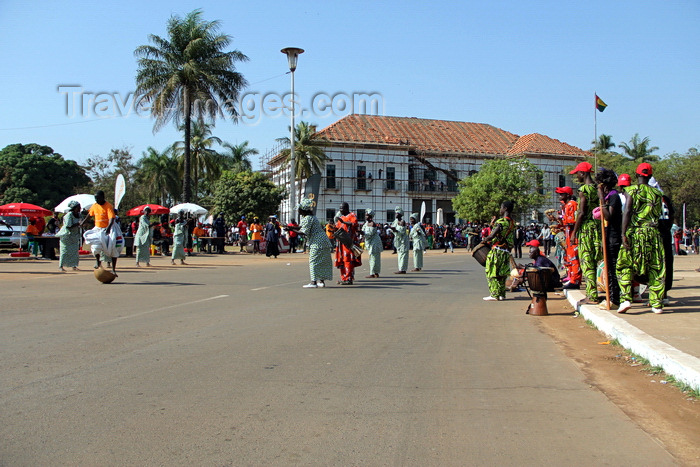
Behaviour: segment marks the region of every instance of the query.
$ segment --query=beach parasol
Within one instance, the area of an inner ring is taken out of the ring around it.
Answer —
[[[151,208],[151,215],[159,215],[166,214],[170,213],[170,209],[164,206],[159,205],[155,204],[145,204],[133,208],[127,211],[126,214],[128,216],[139,216],[143,213],[143,209],[147,206]]]
[[[54,208],[54,212],[67,212],[69,208],[68,209],[68,204],[72,201],[76,201],[81,204],[81,209],[89,209],[95,202],[95,198],[93,194],[76,194],[78,195],[73,195],[67,198]]]
[[[30,203],[11,203],[0,206],[0,215],[11,216],[43,217],[51,216],[53,214],[51,211]]]
[[[178,214],[181,210],[191,214],[198,215],[205,214],[208,212],[207,209],[193,203],[181,203],[170,208],[170,214]]]

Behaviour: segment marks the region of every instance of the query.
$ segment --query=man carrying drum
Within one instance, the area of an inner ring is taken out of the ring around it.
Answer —
[[[514,206],[513,201],[506,201],[501,204],[500,213],[502,217],[494,221],[490,235],[484,239],[484,243],[492,243],[491,249],[488,253],[486,260],[486,274],[490,295],[482,299],[486,301],[505,300],[506,288],[506,280],[510,273],[511,255],[510,251],[514,243],[514,238],[515,224],[511,217]]]
[[[347,246],[339,241],[336,250],[335,266],[340,269],[341,277],[339,284],[344,285],[352,285],[354,280],[354,268],[362,264],[360,256],[356,256],[352,246]],[[350,211],[348,203],[343,202],[340,207],[339,215],[336,216],[336,229],[343,230],[351,238],[353,245],[357,239],[358,223],[356,215]]]

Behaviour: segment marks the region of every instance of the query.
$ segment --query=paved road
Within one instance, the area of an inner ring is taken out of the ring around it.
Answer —
[[[306,256],[294,255],[275,260],[251,256],[195,257],[189,267],[167,267],[165,259],[155,258],[153,270],[123,269],[117,282],[108,286],[97,283],[90,272],[55,274],[56,263],[0,263],[2,298],[0,318],[0,465],[337,465],[673,465],[673,458],[601,394],[584,383],[583,375],[533,323],[537,318],[523,314],[526,301],[482,302],[486,290],[482,268],[462,251],[455,254],[429,253],[422,273],[359,281],[354,287],[300,288],[307,278]],[[396,256],[384,255],[384,271],[393,271]]]

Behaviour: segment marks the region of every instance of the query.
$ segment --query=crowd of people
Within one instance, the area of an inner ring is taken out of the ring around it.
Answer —
[[[533,265],[565,270],[562,286],[570,290],[584,286],[589,302],[602,302],[597,283],[599,264],[605,258],[609,299],[608,308],[614,305],[622,314],[631,307],[634,282],[647,282],[652,310],[659,314],[668,300],[667,293],[671,286],[673,255],[699,254],[700,228],[681,229],[675,224],[673,206],[655,183],[652,166],[645,162],[636,169],[637,183],[633,185],[629,176],[602,169],[595,175],[589,162],[582,162],[570,173],[577,176],[580,186],[577,190],[567,186],[557,188],[562,209],[545,211],[550,223],[522,225],[512,220],[513,202],[503,203],[499,215],[489,223],[434,224],[422,222],[417,212],[405,219],[403,209],[396,206],[392,223],[377,223],[372,209],[366,209],[364,222],[360,222],[347,203],[342,203],[334,219],[323,224],[313,214],[313,200],[304,199],[298,207],[299,223],[294,219],[282,225],[273,213],[264,224],[257,216],[249,220],[243,215],[235,224],[227,224],[222,211],[208,223],[199,222],[194,215],[181,210],[173,220],[169,214],[153,217],[151,207],[145,206],[139,218],[124,224],[101,190],[95,194],[96,202],[86,211],[74,200],[62,218],[57,212],[47,223],[43,218],[31,219],[27,231],[31,249],[36,249],[36,236],[54,235],[60,238],[59,269],[77,269],[85,222],[93,220],[95,232],[113,235],[115,230],[127,237],[133,237],[133,252],[137,267],[150,266],[152,254],[171,256],[171,264],[186,264],[185,259],[196,250],[226,254],[226,244],[245,252],[277,258],[281,254],[280,239],[284,237],[290,253],[309,252],[311,282],[305,288],[325,287],[325,281],[332,279],[332,266],[340,270],[339,285],[352,285],[355,280],[355,268],[361,265],[364,250],[369,264],[367,279],[379,278],[382,272],[381,253],[389,249],[398,256],[396,274],[407,274],[409,251],[413,252],[413,273],[423,270],[424,251],[464,248],[469,252],[487,244],[486,274],[490,295],[483,300],[504,300],[506,292],[505,281],[514,269],[522,269],[513,260],[523,257],[523,246],[530,248],[527,254]],[[105,259],[115,275],[119,253],[105,253],[99,241],[90,244],[97,269]],[[559,273],[555,272],[554,283],[560,283]],[[553,252],[556,266],[547,258]],[[601,231],[601,218],[606,229]],[[515,280],[510,290],[519,283]]]

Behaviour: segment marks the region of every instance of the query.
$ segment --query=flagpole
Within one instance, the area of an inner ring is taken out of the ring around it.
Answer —
[[[597,174],[598,152],[597,129],[597,92],[594,92],[594,161],[595,171]]]

